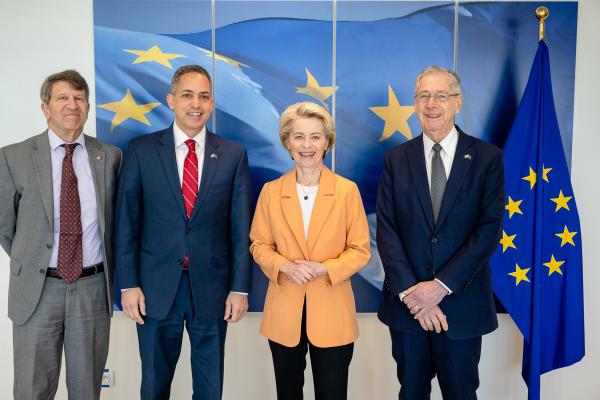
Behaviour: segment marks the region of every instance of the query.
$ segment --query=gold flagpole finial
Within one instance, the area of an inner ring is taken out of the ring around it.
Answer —
[[[539,36],[538,40],[544,40],[545,38],[544,22],[548,18],[549,14],[549,11],[547,7],[541,6],[536,9],[536,16],[539,21]]]

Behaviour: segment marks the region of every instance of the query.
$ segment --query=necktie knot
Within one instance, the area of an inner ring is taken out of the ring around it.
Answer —
[[[439,143],[435,143],[432,148],[435,153],[435,154],[439,156],[440,153],[443,148],[442,147]]]
[[[193,139],[189,139],[185,141],[185,143],[187,146],[190,152],[195,152],[196,148],[196,143]]]
[[[61,146],[65,148],[65,156],[72,156],[76,147],[79,144],[77,143],[65,143],[61,145]]]

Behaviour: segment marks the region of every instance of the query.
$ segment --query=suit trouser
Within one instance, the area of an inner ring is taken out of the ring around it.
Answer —
[[[162,400],[170,398],[170,388],[181,350],[184,324],[187,330],[190,341],[191,355],[191,364],[193,384],[193,400],[220,400],[222,395],[224,364],[224,349],[227,326],[227,322],[221,319],[215,320],[202,320],[197,318],[194,309],[189,276],[189,272],[184,272],[181,277],[177,293],[167,317],[163,319],[156,319],[144,316],[144,325],[137,325],[139,348],[142,366],[141,400]]]
[[[304,307],[302,319],[300,343],[294,347],[288,347],[269,340],[273,360],[276,382],[277,396],[278,400],[303,400],[304,372],[306,365],[306,354],[309,349],[313,375],[315,396],[315,400],[345,400],[347,396],[348,372],[353,353],[353,343],[335,347],[323,348],[315,346],[308,340],[306,330],[306,312]]]
[[[430,400],[431,380],[437,375],[444,400],[477,400],[476,391],[479,385],[478,367],[481,351],[481,336],[459,340],[449,339],[445,333],[439,333],[422,331],[412,334],[400,332],[390,328],[392,343],[392,353],[397,365],[397,376],[401,386],[399,396],[399,400]]]
[[[103,371],[107,358],[109,345],[110,323],[107,300],[107,292],[104,272],[95,275],[79,279],[72,284],[56,278],[46,278],[38,306],[28,321],[22,325],[13,324],[14,364],[14,385],[13,392],[15,400],[40,400],[53,399],[57,390],[61,366],[61,360],[64,346],[66,366],[66,381],[69,399],[75,400],[86,399],[99,399]]]

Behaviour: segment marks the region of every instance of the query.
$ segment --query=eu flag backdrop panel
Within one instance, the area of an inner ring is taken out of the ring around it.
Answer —
[[[375,243],[375,194],[384,153],[392,147],[421,133],[412,105],[414,79],[419,71],[431,63],[452,67],[453,56],[454,6],[446,2],[337,2],[336,84],[333,88],[333,8],[331,2],[265,1],[215,1],[215,49],[212,49],[211,8],[209,1],[136,1],[94,0],[95,33],[97,134],[102,140],[124,147],[132,137],[164,128],[173,121],[165,99],[170,79],[175,69],[183,64],[198,63],[211,71],[213,56],[216,108],[214,117],[218,134],[241,143],[248,149],[255,198],[264,183],[292,167],[292,162],[279,143],[277,128],[279,115],[288,105],[298,101],[311,100],[322,104],[333,111],[332,97],[335,90],[338,143],[335,152],[335,170],[358,183],[361,190],[372,233],[372,261],[352,279],[359,312],[376,312],[383,275]],[[459,39],[458,68],[463,80],[465,103],[457,122],[471,134],[501,144],[509,129],[524,86],[535,48],[537,23],[532,12],[536,5],[525,3],[486,3],[464,4],[459,7]],[[553,51],[553,71],[558,116],[566,152],[570,155],[577,3],[550,3],[551,17],[547,25],[548,40]],[[253,292],[250,298],[252,311],[261,311],[267,282],[256,267]]]

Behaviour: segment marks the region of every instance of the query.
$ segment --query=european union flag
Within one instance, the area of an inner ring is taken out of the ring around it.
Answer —
[[[517,325],[524,337],[522,374],[528,386],[530,400],[540,398],[540,374],[573,364],[584,356],[583,290],[581,236],[579,219],[557,120],[552,91],[548,49],[544,41],[540,41],[523,97],[504,148],[506,191],[506,212],[500,246],[492,258],[493,283],[496,294]]]

